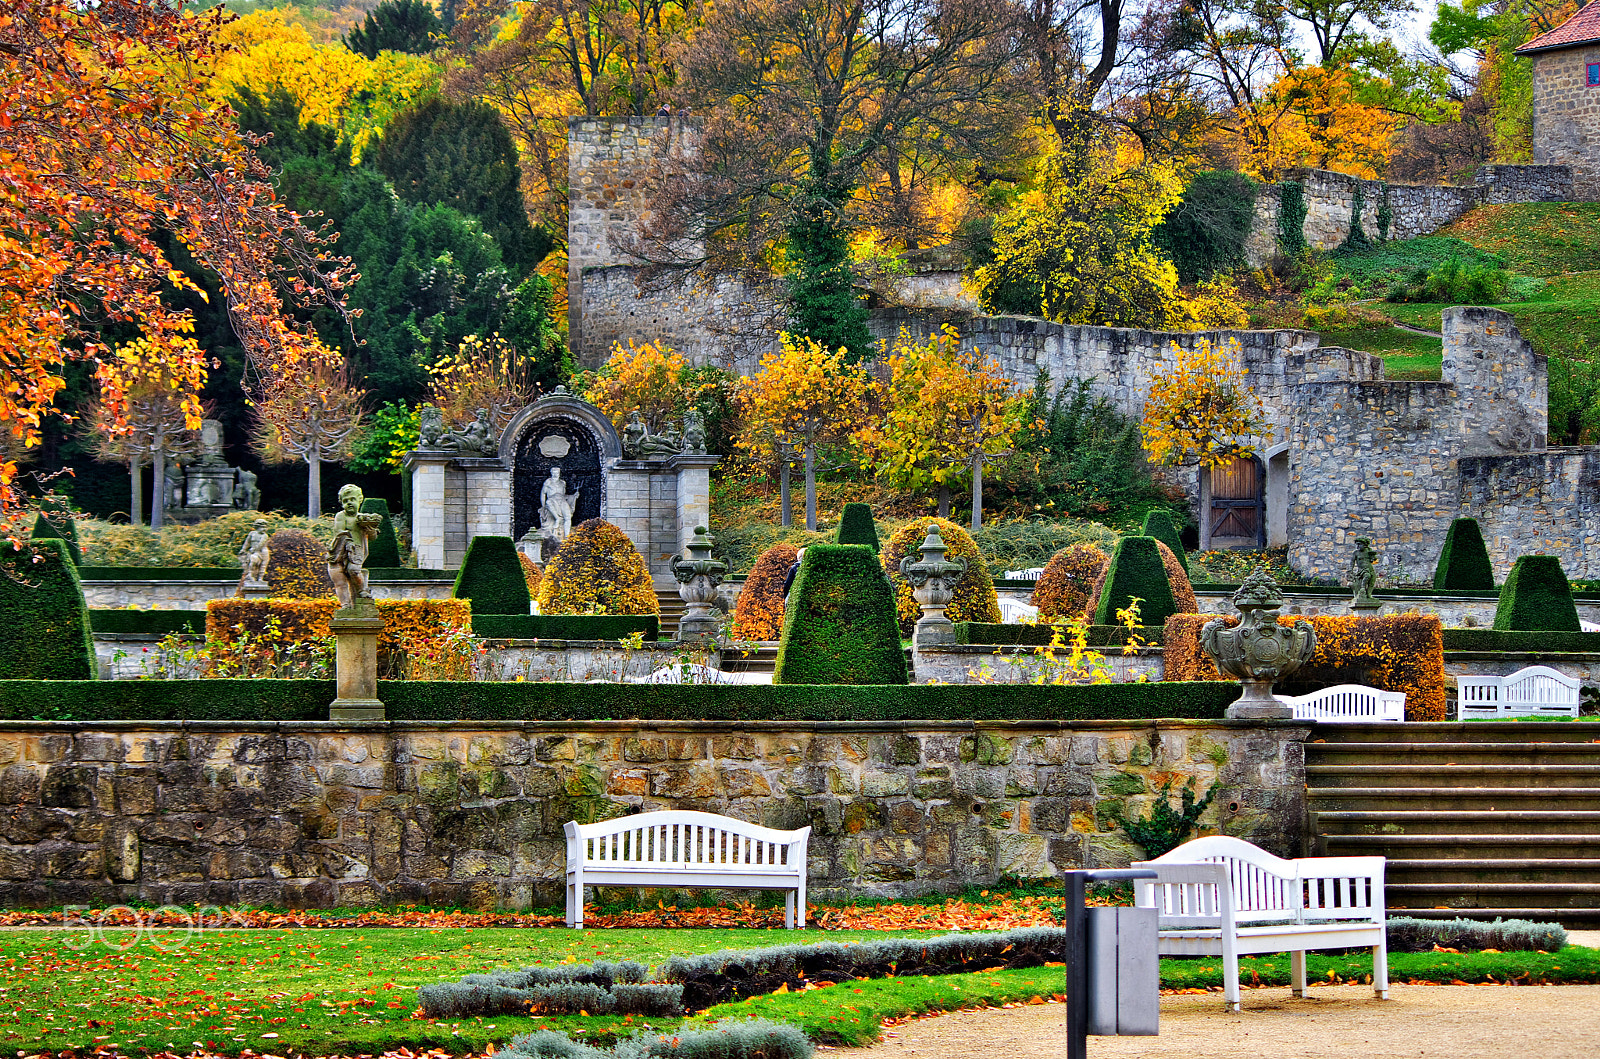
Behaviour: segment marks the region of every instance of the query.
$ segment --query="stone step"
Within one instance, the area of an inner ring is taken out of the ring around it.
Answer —
[[[1509,858],[1389,860],[1386,865],[1386,884],[1447,884],[1463,887],[1484,883],[1526,884],[1541,883],[1576,884],[1593,883],[1600,878],[1600,858]]]
[[[1600,811],[1600,787],[1469,787],[1465,786],[1425,787],[1418,786],[1370,787],[1323,787],[1308,789],[1307,798],[1313,812],[1322,813],[1336,811],[1386,811],[1393,808],[1421,808],[1439,811],[1472,810],[1537,810],[1558,803],[1563,809]]]
[[[1486,906],[1473,908],[1425,907],[1397,907],[1391,904],[1388,910],[1389,915],[1429,919],[1446,919],[1461,918],[1485,921],[1500,919],[1523,919],[1541,923],[1556,922],[1568,928],[1592,928],[1600,923],[1600,909],[1587,908],[1521,907]]]
[[[1307,785],[1316,788],[1363,787],[1413,787],[1421,789],[1466,788],[1590,788],[1600,791],[1600,764],[1574,763],[1521,765],[1446,762],[1431,766],[1420,766],[1413,764],[1327,764],[1307,765]]]
[[[1486,722],[1390,722],[1320,723],[1315,726],[1311,738],[1330,744],[1374,743],[1503,742],[1582,743],[1600,740],[1600,722],[1590,721],[1556,722],[1490,721]]]
[[[747,652],[724,648],[721,657],[721,669],[726,672],[735,673],[774,673],[777,654],[777,643],[763,643],[753,651]]]
[[[1600,883],[1519,882],[1462,883],[1458,882],[1385,884],[1385,894],[1390,909],[1416,907],[1449,908],[1484,907],[1517,908],[1590,908],[1600,915]]]
[[[1587,741],[1569,742],[1499,741],[1477,742],[1423,742],[1419,743],[1358,741],[1353,743],[1315,742],[1306,744],[1307,765],[1382,764],[1413,764],[1431,767],[1441,764],[1537,764],[1600,763],[1600,744]]]
[[[1331,834],[1318,837],[1318,853],[1325,855],[1384,855],[1408,862],[1428,860],[1451,861],[1552,859],[1557,860],[1593,860],[1600,870],[1600,834],[1492,834],[1471,834],[1396,835],[1388,834]]]
[[[1362,834],[1389,837],[1404,835],[1600,835],[1600,811],[1547,809],[1541,810],[1434,810],[1322,811],[1313,807],[1311,812],[1313,835]]]

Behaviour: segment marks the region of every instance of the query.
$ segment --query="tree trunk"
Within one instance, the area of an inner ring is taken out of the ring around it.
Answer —
[[[982,476],[984,457],[980,451],[972,456],[972,511],[970,524],[971,530],[975,532],[981,528],[982,522]]]
[[[321,485],[321,468],[320,449],[313,451],[307,458],[308,468],[307,517],[311,519],[319,518],[322,512]]]
[[[788,529],[792,524],[790,476],[791,472],[788,456],[785,451],[780,460],[780,525]]]
[[[153,478],[153,497],[150,524],[152,531],[159,533],[164,526],[164,510],[168,499],[166,495],[166,456],[163,436],[158,431],[153,448],[152,474]]]
[[[938,485],[936,514],[939,518],[948,519],[951,511],[951,489],[947,483],[942,482]]]
[[[129,462],[131,485],[131,503],[129,511],[131,525],[136,526],[142,525],[142,489],[141,464],[137,454],[130,456]]]
[[[804,462],[806,490],[806,528],[810,531],[816,531],[817,527],[816,483],[815,468],[815,442],[807,442]]]

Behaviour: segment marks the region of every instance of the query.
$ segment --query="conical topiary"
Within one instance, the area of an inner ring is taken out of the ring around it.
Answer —
[[[842,545],[861,545],[870,547],[874,553],[878,552],[880,546],[870,505],[863,503],[848,503],[843,509],[836,535],[836,543]]]
[[[1188,568],[1187,559],[1178,528],[1169,511],[1158,508],[1147,512],[1140,535],[1154,537],[1170,550],[1183,566],[1187,575]]]
[[[1495,587],[1493,569],[1479,524],[1475,518],[1463,517],[1452,520],[1439,558],[1432,586],[1437,589],[1491,589]]]
[[[305,532],[297,530],[282,530],[273,534],[269,540],[270,556],[266,572],[270,595],[274,598],[303,599],[332,598],[335,593],[327,569],[327,547]]]
[[[1103,625],[1118,624],[1117,611],[1128,607],[1132,598],[1139,597],[1139,623],[1143,625],[1161,625],[1177,610],[1174,594],[1157,539],[1146,536],[1126,536],[1119,541],[1105,572],[1102,590],[1092,612],[1091,623]]]
[[[874,554],[860,546],[810,545],[791,591],[791,598],[780,641],[773,682],[777,684],[888,685],[907,683],[907,673],[893,591]]]
[[[1196,596],[1182,560],[1176,556],[1168,546],[1158,540],[1157,549],[1161,556],[1167,578],[1167,582],[1172,594],[1174,613],[1198,613]],[[1098,609],[1098,604],[1109,573],[1109,562],[1101,570],[1091,588],[1085,610],[1091,617]],[[1144,623],[1145,602],[1141,602],[1141,622]]]
[[[32,539],[61,539],[65,544],[72,563],[76,566],[81,566],[83,561],[70,508],[63,499],[51,497],[42,502],[31,533]]]
[[[1500,593],[1493,628],[1498,631],[1582,631],[1571,592],[1570,584],[1557,557],[1549,555],[1527,555],[1516,560]]]
[[[21,549],[0,545],[0,615],[0,679],[88,680],[96,677],[96,665],[87,610],[75,563],[71,560],[65,538],[37,538]]]
[[[387,502],[384,498],[370,498],[364,500],[360,508],[361,512],[381,514],[382,520],[378,534],[370,541],[368,558],[366,564],[367,568],[380,567],[398,567],[402,564],[397,536],[395,532]]]
[[[522,565],[513,540],[508,536],[483,535],[472,538],[459,570],[452,593],[453,598],[470,600],[474,615],[501,614],[528,615],[531,601]]]
[[[538,592],[539,611],[542,615],[569,614],[659,615],[659,603],[646,562],[622,528],[596,517],[576,526],[547,565]]]

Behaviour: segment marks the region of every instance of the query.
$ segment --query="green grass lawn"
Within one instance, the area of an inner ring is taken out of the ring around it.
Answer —
[[[1409,379],[1436,380],[1440,377],[1442,350],[1441,339],[1419,334],[1390,326],[1337,329],[1320,332],[1322,343],[1373,353],[1382,357],[1385,365],[1385,378],[1391,380]]]
[[[123,952],[98,944],[76,951],[67,946],[75,936],[56,931],[22,931],[0,936],[0,1045],[27,1054],[108,1046],[129,1054],[202,1048],[226,1055],[248,1050],[280,1055],[369,1053],[406,1047],[475,1052],[541,1026],[603,1042],[639,1029],[672,1029],[681,1020],[583,1016],[497,1017],[432,1022],[416,1015],[414,987],[491,969],[598,959],[636,959],[652,965],[669,955],[766,946],[794,939],[777,930],[566,930],[478,928],[441,930],[397,929],[268,930],[219,932],[181,944],[181,933],[140,939]],[[864,1045],[876,1039],[882,1018],[1052,996],[1065,988],[1060,966],[920,978],[889,978],[748,999],[711,1008],[694,1021],[758,1014],[798,1025],[819,1041]],[[1556,954],[1390,954],[1394,981],[1600,982],[1600,951],[1569,947]],[[1161,977],[1165,988],[1208,989],[1221,984],[1220,960],[1163,960]],[[1361,981],[1370,971],[1370,957],[1312,954],[1308,971],[1315,980]],[[1241,960],[1245,983],[1287,984],[1289,961],[1281,956]],[[839,932],[827,933],[829,942],[928,932]],[[113,944],[130,943],[132,933],[109,932]]]

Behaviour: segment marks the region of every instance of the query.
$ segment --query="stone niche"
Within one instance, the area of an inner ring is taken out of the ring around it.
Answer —
[[[560,390],[517,412],[500,433],[496,452],[490,455],[420,448],[408,454],[406,466],[413,479],[413,538],[420,569],[450,569],[459,565],[473,537],[485,534],[518,538],[542,530],[540,493],[553,468],[559,467],[570,491],[577,490],[573,525],[598,516],[620,527],[646,559],[653,576],[663,583],[671,581],[670,561],[697,527],[709,521],[709,475],[719,458],[713,455],[682,455],[646,460],[625,459],[621,438],[608,417],[595,406]]]

